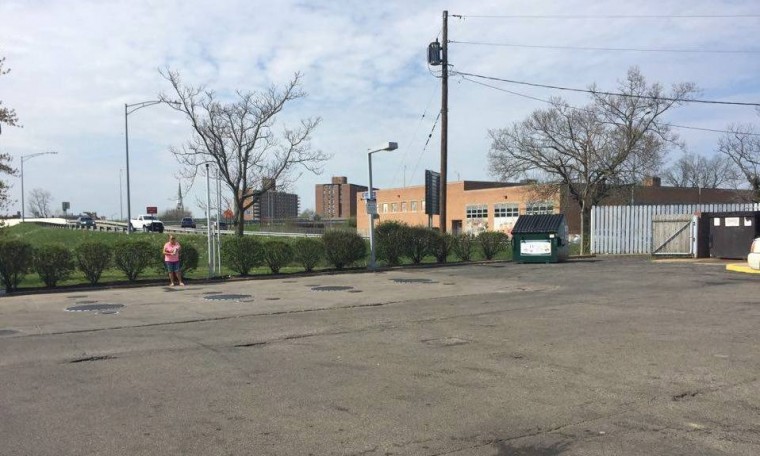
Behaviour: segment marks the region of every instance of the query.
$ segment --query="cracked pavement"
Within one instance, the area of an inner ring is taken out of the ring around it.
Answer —
[[[323,455],[760,455],[760,302],[756,277],[726,272],[721,264],[655,263],[639,258],[603,258],[550,265],[489,264],[195,284],[173,289],[157,286],[2,297],[0,306],[0,455]],[[106,312],[66,312],[67,307],[91,304],[123,304]],[[341,287],[338,291],[313,291],[313,287]],[[427,279],[402,282],[393,279]]]

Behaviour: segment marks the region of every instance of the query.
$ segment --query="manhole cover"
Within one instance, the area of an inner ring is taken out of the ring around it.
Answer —
[[[360,290],[350,290],[347,292],[352,293],[361,293],[364,291]]]
[[[76,299],[85,298],[88,296],[86,295],[73,295],[69,296],[66,296],[71,299]]]
[[[295,280],[285,280],[281,283],[297,283],[297,281]]]
[[[342,291],[351,290],[354,288],[350,286],[316,286],[311,288],[312,291]]]
[[[73,312],[86,312],[90,311],[101,312],[114,311],[123,307],[123,304],[107,304],[103,303],[101,304],[87,304],[72,306],[65,309],[66,311]]]
[[[98,302],[95,300],[80,300],[82,301],[77,301],[76,304],[93,304]]]
[[[204,297],[204,299],[208,300],[219,301],[231,301],[240,302],[244,300],[248,300],[253,296],[242,294],[215,294]]]
[[[211,291],[202,293],[204,295],[212,295],[221,294],[224,292],[218,291]]]
[[[264,298],[268,301],[274,301],[279,300],[282,298],[276,297],[267,297],[269,298]]]
[[[398,278],[396,279],[391,279],[393,282],[398,283],[437,283],[431,279],[417,278],[407,278],[409,279],[402,278]]]
[[[18,333],[18,331],[10,329],[0,329],[0,336],[3,336],[10,335]]]

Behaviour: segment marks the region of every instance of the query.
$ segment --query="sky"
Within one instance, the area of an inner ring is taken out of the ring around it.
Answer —
[[[158,72],[160,68],[176,69],[189,84],[204,85],[225,97],[236,90],[253,91],[284,84],[299,71],[308,97],[288,105],[277,121],[280,129],[311,116],[323,121],[312,137],[312,146],[332,155],[319,176],[306,171],[288,190],[301,196],[301,209],[314,209],[315,184],[330,182],[331,176],[347,176],[350,183],[367,185],[367,149],[387,141],[399,142],[399,150],[373,154],[373,184],[380,188],[424,184],[424,169],[440,169],[440,125],[434,124],[441,105],[440,69],[426,65],[426,45],[440,36],[443,10],[449,10],[449,58],[452,70],[527,82],[582,88],[594,83],[601,89],[614,90],[631,66],[638,66],[649,81],[666,86],[690,80],[700,88],[700,99],[760,102],[760,46],[755,43],[760,30],[760,5],[756,0],[566,1],[309,0],[0,0],[0,55],[11,72],[0,78],[0,101],[15,109],[23,128],[4,127],[0,136],[0,151],[11,155],[18,169],[21,155],[57,151],[24,161],[24,190],[41,189],[51,192],[55,209],[68,200],[72,214],[90,210],[109,218],[127,217],[124,105],[152,100],[170,87]],[[168,149],[191,138],[188,120],[165,105],[144,108],[129,115],[130,200],[133,214],[142,213],[146,206],[158,206],[160,211],[174,207],[179,184],[185,191],[185,205],[197,216],[203,216],[198,202],[205,199],[205,178],[193,183],[179,179],[180,166]],[[489,129],[508,127],[546,104],[472,83],[454,74],[449,81],[449,180],[493,180],[488,169]],[[758,113],[750,107],[689,104],[671,111],[665,120],[679,125],[720,130],[735,122],[760,124]],[[720,133],[677,129],[689,152],[713,155]],[[542,99],[560,95],[579,107],[588,101],[585,95],[490,81],[499,88]],[[20,211],[20,177],[0,176],[12,185],[9,213]],[[560,49],[554,47],[637,49],[641,51]],[[673,150],[671,160],[683,153]]]

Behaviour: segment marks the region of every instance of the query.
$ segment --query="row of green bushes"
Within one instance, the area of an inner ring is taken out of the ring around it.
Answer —
[[[163,256],[160,245],[144,240],[122,240],[113,245],[96,241],[83,242],[72,250],[60,244],[43,245],[36,247],[29,243],[18,240],[0,241],[0,280],[8,293],[15,290],[28,272],[36,272],[47,287],[55,287],[58,282],[66,280],[77,270],[81,271],[90,284],[97,284],[105,270],[113,267],[124,273],[127,280],[134,281],[148,269],[153,268],[158,272],[163,272]],[[183,274],[197,268],[199,253],[191,244],[182,247],[181,265]]]
[[[115,268],[123,273],[127,280],[132,282],[152,267],[158,275],[164,271],[162,244],[141,239],[126,239],[112,245],[96,241],[84,242],[72,250],[58,244],[37,246],[18,240],[0,241],[0,278],[7,292],[15,291],[25,275],[31,272],[36,272],[47,287],[54,287],[60,282],[67,279],[78,269],[90,284],[96,285],[106,269]],[[309,272],[324,262],[337,269],[342,269],[364,261],[367,255],[367,244],[361,236],[351,231],[333,230],[326,233],[320,238],[300,238],[293,241],[275,240],[264,242],[252,236],[227,236],[222,244],[223,264],[238,275],[247,276],[257,267],[267,266],[273,273],[279,273],[282,268],[296,263]],[[417,264],[427,257],[433,257],[441,264],[452,254],[462,261],[470,261],[476,249],[489,260],[508,247],[509,239],[504,233],[484,232],[477,236],[467,235],[454,236],[423,227],[414,227],[398,222],[383,222],[376,229],[376,249],[378,259],[390,266],[401,264],[405,259]],[[181,271],[184,275],[198,267],[199,252],[191,243],[183,243],[181,251]]]

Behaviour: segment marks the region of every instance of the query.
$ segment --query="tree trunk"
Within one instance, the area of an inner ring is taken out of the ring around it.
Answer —
[[[580,254],[583,255],[590,254],[591,250],[590,239],[591,228],[590,224],[592,205],[588,204],[584,201],[581,201],[581,239]]]

